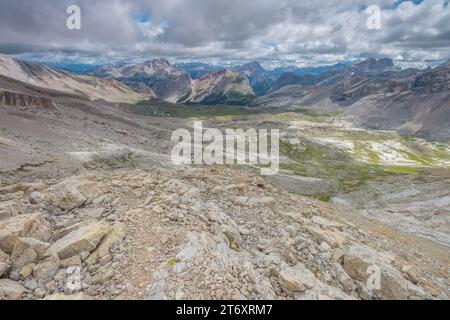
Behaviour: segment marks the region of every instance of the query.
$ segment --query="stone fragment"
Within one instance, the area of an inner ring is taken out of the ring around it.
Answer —
[[[19,284],[19,283],[9,279],[0,279],[0,297],[3,297],[9,300],[17,300],[21,298],[23,294],[27,291],[26,288]]]
[[[11,263],[9,255],[0,250],[0,277],[10,269]]]
[[[45,252],[47,251],[50,246],[48,243],[40,241],[36,239],[32,238],[19,238],[16,242],[11,256],[12,264],[13,269],[20,270],[24,266],[31,263],[36,263],[45,256]]]
[[[54,277],[60,266],[60,260],[57,255],[53,254],[40,262],[34,267],[33,274],[39,282],[45,284],[53,280]]]
[[[11,254],[18,239],[22,237],[31,238],[46,242],[50,239],[52,234],[50,226],[41,213],[35,213],[31,214],[24,214],[0,221],[0,249],[9,254]]]
[[[402,277],[401,273],[390,264],[385,255],[383,255],[371,248],[364,245],[354,245],[348,249],[350,250],[344,255],[343,266],[348,275],[354,279],[360,281],[367,286],[370,282],[369,289],[370,289],[388,299],[406,299],[408,296],[408,281]],[[376,277],[380,277],[378,284]]]
[[[279,273],[278,277],[280,282],[281,287],[289,292],[303,292],[308,289],[312,289],[316,284],[317,280],[313,273],[309,270],[308,270],[303,264],[299,263],[292,267],[285,266]]]
[[[108,225],[100,222],[94,222],[85,226],[78,228],[56,242],[49,248],[48,253],[51,254],[57,254],[60,259],[66,259],[86,251],[90,252],[95,249],[104,236],[109,232],[110,228]]]

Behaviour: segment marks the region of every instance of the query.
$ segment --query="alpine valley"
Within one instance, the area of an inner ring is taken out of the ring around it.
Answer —
[[[423,69],[400,69],[390,58],[370,59],[306,68],[285,66],[268,71],[258,62],[230,66],[156,59],[140,63],[105,64],[72,72],[69,65],[58,70],[47,64],[20,60],[0,54],[0,299],[334,299],[450,299],[450,62]],[[176,165],[171,162],[172,132],[178,128],[192,130],[194,120],[202,120],[205,128],[280,129],[280,172],[263,178],[258,167],[234,165]],[[380,269],[380,287],[370,286],[368,268],[375,265]],[[184,309],[179,312],[209,312],[205,309]]]

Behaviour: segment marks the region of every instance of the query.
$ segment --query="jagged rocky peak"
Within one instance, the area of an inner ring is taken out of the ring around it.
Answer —
[[[141,65],[137,64],[138,68],[140,67],[140,66],[144,68],[144,72],[151,74],[152,72],[156,73],[161,72],[165,72],[169,74],[178,74],[182,75],[187,74],[187,73],[171,65],[171,64],[167,59],[163,58],[159,58],[157,59],[149,60],[145,62]]]
[[[238,104],[243,104],[247,103],[249,98],[255,95],[248,79],[235,71],[230,69],[226,69],[210,73],[197,80],[193,80],[189,95],[182,97],[179,102],[190,103],[221,104],[221,103]]]
[[[262,66],[259,62],[252,62],[238,66],[232,69],[241,75],[245,77],[249,80],[253,90],[258,95],[262,95],[269,91],[275,80],[275,78],[270,75]]]
[[[264,72],[266,71],[259,62],[255,61],[254,62],[250,62],[237,67],[236,66],[236,70],[248,70],[254,72]]]
[[[149,60],[144,63],[144,64],[149,65],[156,66],[171,67],[171,65],[170,63],[167,59],[163,58],[159,58],[157,59]]]
[[[369,58],[361,62],[356,64],[352,66],[352,70],[358,72],[375,72],[392,71],[395,67],[392,59],[386,58],[377,59],[373,58]]]

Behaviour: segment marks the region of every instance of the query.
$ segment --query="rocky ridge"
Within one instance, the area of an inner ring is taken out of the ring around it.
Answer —
[[[34,62],[28,62],[16,60],[9,56],[0,54],[0,75],[32,85],[40,87],[85,97],[95,100],[101,99],[113,102],[134,102],[145,99],[146,97],[137,93],[125,85],[115,80],[102,79],[83,75],[76,75],[53,69],[42,64]]]

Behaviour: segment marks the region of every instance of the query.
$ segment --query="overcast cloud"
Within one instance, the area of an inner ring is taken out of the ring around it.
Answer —
[[[0,52],[59,60],[73,58],[90,63],[112,61],[122,58],[150,59],[156,57],[166,57],[173,60],[189,60],[226,63],[255,60],[271,66],[281,64],[314,65],[372,56],[377,57],[386,56],[404,64],[418,65],[450,59],[450,9],[446,0],[407,1],[381,0],[334,0],[312,1],[288,0],[110,0],[0,0]],[[66,7],[72,4],[80,5],[82,12],[82,30],[68,30],[66,26]],[[369,30],[366,26],[368,15],[364,9],[370,5],[379,5],[382,9],[381,30]]]

